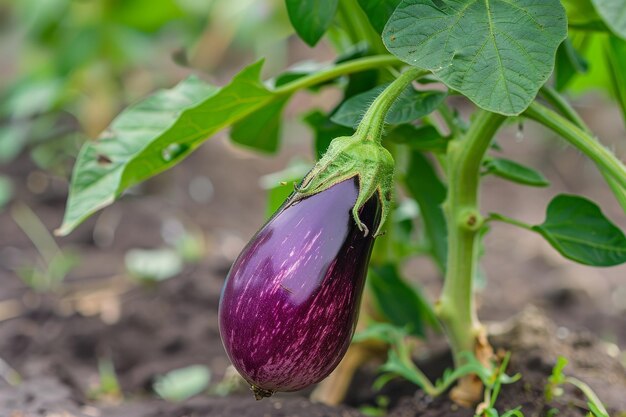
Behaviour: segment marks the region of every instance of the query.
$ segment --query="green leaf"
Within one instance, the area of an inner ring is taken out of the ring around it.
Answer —
[[[591,0],[596,10],[606,24],[614,34],[626,40],[626,8],[623,0]]]
[[[285,96],[256,111],[235,124],[230,133],[231,139],[236,143],[260,151],[270,153],[275,153],[278,149],[280,134],[281,120],[282,112],[290,96]]]
[[[578,74],[586,73],[588,69],[588,64],[584,57],[579,54],[569,38],[560,45],[557,51],[555,66],[555,88],[559,91],[563,91],[573,77]]]
[[[540,172],[511,160],[500,158],[494,158],[486,161],[485,166],[488,173],[517,183],[531,186],[542,187],[548,186],[550,183]]]
[[[220,89],[193,78],[187,79],[171,90],[160,91],[123,111],[98,140],[86,143],[81,150],[74,168],[66,211],[62,226],[56,232],[61,235],[66,235],[85,219],[98,210],[110,204],[126,189],[177,164],[209,137],[221,129],[243,119],[264,106],[269,104],[276,98],[260,81],[261,61],[247,67],[234,77],[231,83]]]
[[[543,224],[531,227],[539,233],[558,251],[567,258],[586,265],[597,266],[613,266],[626,262],[626,237],[623,232],[606,218],[596,204],[587,199],[572,195],[558,195],[549,203],[546,219]]]
[[[379,312],[393,325],[406,328],[408,333],[418,336],[424,336],[424,323],[439,330],[439,324],[431,305],[418,289],[410,285],[400,276],[396,266],[391,263],[377,267],[371,268],[367,281],[375,301],[379,308]]]
[[[310,46],[314,46],[322,37],[330,25],[337,9],[338,0],[286,0],[286,5],[290,21],[300,38]]]
[[[626,41],[613,36],[611,36],[606,44],[606,57],[608,65],[607,66],[611,77],[613,93],[621,109],[624,123],[626,123]]]
[[[358,0],[359,4],[367,16],[374,29],[380,34],[383,30],[386,24],[393,12],[400,2],[400,0]]]
[[[383,33],[383,40],[389,51],[402,60],[414,66],[430,70],[449,87],[462,93],[482,108],[506,115],[519,115],[532,101],[552,72],[557,47],[567,36],[567,26],[565,12],[559,0],[437,0],[403,0],[394,12]]]
[[[174,402],[183,401],[204,391],[208,386],[211,376],[210,370],[206,366],[200,365],[195,365],[178,369],[170,372],[163,376],[158,377],[153,387],[156,393],[163,399]]]
[[[418,203],[426,234],[431,247],[431,252],[434,259],[441,271],[445,271],[447,255],[447,229],[445,217],[441,206],[445,200],[447,191],[445,185],[442,183],[430,161],[421,153],[417,151],[413,151],[410,155],[409,165],[404,183],[409,193]]]
[[[568,23],[576,28],[594,26],[597,22],[601,22],[601,19],[593,5],[591,0],[561,0],[566,12]]]
[[[404,90],[393,104],[387,114],[385,121],[391,124],[397,124],[406,123],[420,118],[434,111],[439,104],[445,99],[446,93],[438,91],[417,91],[411,85]],[[371,104],[389,84],[384,84],[368,91],[354,96],[345,101],[333,115],[331,119],[334,123],[348,127],[356,127]]]
[[[407,145],[410,149],[420,151],[428,151],[445,153],[447,149],[448,140],[441,135],[437,128],[431,125],[416,126],[411,124],[403,124],[390,128],[385,139],[393,143]]]
[[[353,129],[349,128],[333,123],[330,118],[319,110],[315,110],[305,115],[303,121],[314,131],[315,141],[315,150],[317,159],[320,159],[334,138],[339,137],[352,135]]]

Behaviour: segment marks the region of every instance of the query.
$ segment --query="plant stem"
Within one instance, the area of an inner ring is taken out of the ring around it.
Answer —
[[[498,213],[492,213],[484,220],[489,221],[498,221],[510,224],[533,232],[532,226],[528,224],[523,222]]]
[[[388,66],[402,65],[404,63],[391,55],[376,55],[353,60],[328,68],[298,79],[273,90],[276,95],[289,95],[301,89],[304,89],[347,74]]]
[[[551,104],[566,118],[586,133],[591,134],[591,131],[584,121],[571,105],[556,91],[550,87],[544,86],[541,90],[542,94],[547,101]],[[600,171],[614,194],[618,202],[626,214],[626,188],[624,188],[606,171],[600,168]]]
[[[587,132],[591,132],[584,121],[567,100],[554,89],[546,85],[544,85],[540,90],[543,97],[558,111],[565,117],[581,129]]]
[[[413,68],[404,72],[397,78],[378,96],[370,106],[361,121],[356,131],[356,135],[361,137],[365,140],[371,140],[380,143],[384,126],[385,119],[388,112],[394,102],[403,91],[409,85],[417,78],[426,74],[428,72],[421,69]]]
[[[440,104],[437,110],[446,125],[450,131],[451,136],[455,137],[460,134],[460,130],[457,124],[454,116],[447,104],[445,102]]]
[[[601,172],[610,176],[621,188],[626,189],[626,167],[612,152],[607,149],[597,140],[588,133],[557,113],[534,101],[523,114],[527,117],[540,123],[558,134],[578,149],[595,162]]]
[[[448,194],[444,207],[448,228],[448,253],[446,273],[442,294],[437,307],[437,313],[445,328],[449,338],[456,366],[462,365],[461,352],[475,353],[476,341],[483,330],[478,320],[474,304],[473,285],[477,264],[477,241],[483,222],[479,210],[478,199],[481,163],[494,135],[505,119],[504,116],[482,110],[479,110],[469,130],[466,134],[451,141],[448,150]]]

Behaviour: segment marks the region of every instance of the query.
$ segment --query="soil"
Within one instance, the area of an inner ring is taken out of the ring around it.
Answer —
[[[151,386],[158,375],[195,363],[210,367],[212,388],[227,376],[229,364],[217,332],[217,305],[220,289],[231,262],[264,218],[264,195],[258,184],[259,176],[281,169],[292,156],[310,151],[300,141],[289,141],[278,159],[263,159],[232,147],[217,137],[168,174],[162,175],[133,190],[119,202],[93,217],[67,238],[58,239],[63,247],[76,249],[82,261],[55,293],[35,294],[18,277],[14,269],[37,258],[33,245],[13,221],[8,209],[0,214],[0,417],[74,417],[337,416],[361,416],[362,406],[373,406],[380,395],[389,397],[389,416],[472,416],[472,410],[454,407],[446,397],[429,400],[408,383],[394,381],[378,394],[371,390],[378,361],[367,363],[358,371],[343,405],[332,406],[311,402],[302,394],[283,394],[257,403],[242,385],[226,397],[203,394],[181,403],[169,403],[157,398]],[[506,226],[496,227],[487,238],[487,256],[483,259],[490,290],[481,292],[481,317],[488,321],[495,347],[512,351],[509,373],[521,373],[522,380],[504,388],[496,406],[501,412],[520,406],[526,416],[544,416],[553,406],[560,410],[559,416],[584,416],[584,401],[577,392],[568,390],[559,400],[546,405],[542,389],[558,354],[571,360],[566,372],[590,384],[611,412],[626,412],[626,373],[618,355],[626,346],[626,268],[600,270],[571,265],[535,236]],[[522,200],[517,196],[526,190],[492,178],[485,182],[485,211],[498,211],[540,223],[547,198],[560,190],[588,195],[600,202],[606,214],[624,227],[623,214],[596,176],[572,184],[565,179],[578,177],[582,156],[544,143],[531,143],[528,151],[510,137],[502,141],[504,149],[522,160],[532,161],[557,183],[549,190],[530,190]],[[188,264],[180,275],[151,286],[141,285],[126,275],[123,258],[128,249],[163,247],[166,224],[182,224],[205,235],[205,255],[199,263]],[[51,231],[61,223],[67,184],[63,180],[37,171],[26,155],[3,169],[14,182],[17,200],[29,205]],[[433,300],[441,282],[431,265],[418,261],[406,265],[406,272]],[[98,363],[112,362],[124,397],[92,396],[99,383]],[[436,339],[429,348],[430,356],[418,355],[418,360],[429,376],[435,379],[450,362],[449,354]],[[189,192],[191,182],[206,184],[202,199]],[[290,124],[286,128],[289,137],[302,137],[307,134]],[[21,384],[11,386],[11,367],[23,378]],[[33,171],[46,180],[43,187],[34,185]],[[522,315],[507,322],[501,321],[523,311]]]

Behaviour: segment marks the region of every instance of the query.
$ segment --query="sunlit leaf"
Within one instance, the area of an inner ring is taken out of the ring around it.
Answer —
[[[605,217],[598,206],[590,200],[581,197],[570,195],[559,195],[550,202],[547,211],[546,220],[541,225],[533,226],[532,229],[538,232],[557,250],[565,257],[583,264],[595,266],[612,266],[626,262],[626,237],[623,232]]]
[[[557,47],[566,38],[567,26],[565,12],[559,0],[450,0],[444,1],[422,0],[403,0],[394,12],[383,33],[383,40],[390,52],[409,64],[430,70],[449,87],[462,93],[482,108],[507,115],[518,115],[529,105],[552,72]]]
[[[338,0],[286,0],[286,5],[290,21],[301,39],[311,46],[314,46],[322,37],[330,25],[337,9]]]
[[[86,143],[79,154],[74,169],[66,211],[62,226],[56,233],[65,235],[94,212],[110,204],[126,189],[177,164],[209,137],[221,129],[243,119],[275,99],[275,95],[266,89],[259,79],[262,62],[257,62],[241,71],[229,84],[220,89],[193,78],[187,79],[171,90],[160,91],[122,112],[100,139]]]

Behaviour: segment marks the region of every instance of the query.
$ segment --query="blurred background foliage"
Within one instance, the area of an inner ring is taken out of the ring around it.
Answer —
[[[161,87],[171,86],[192,72],[200,73],[216,82],[224,82],[229,73],[258,57],[266,57],[266,73],[276,74],[288,64],[288,41],[293,33],[283,0],[0,0],[0,48],[3,52],[0,62],[0,165],[10,162],[26,149],[38,167],[65,178],[69,176],[73,159],[85,138],[97,136],[121,109]],[[619,100],[608,61],[611,51],[605,51],[607,32],[574,31],[572,41],[560,47],[555,74],[557,87],[575,94],[598,88]],[[571,23],[581,26],[588,25],[594,14],[583,13],[568,0],[565,3]],[[341,43],[334,24],[329,33],[332,43]]]
[[[213,69],[228,72],[228,65],[238,65],[258,55],[268,56],[269,70],[284,66],[286,57],[286,39],[292,31],[281,0],[157,0],[0,0],[0,48],[3,52],[0,62],[0,165],[10,162],[27,149],[38,167],[68,178],[73,159],[86,137],[96,137],[121,109],[158,88],[172,85],[193,71],[206,74],[209,78],[220,76]]]

